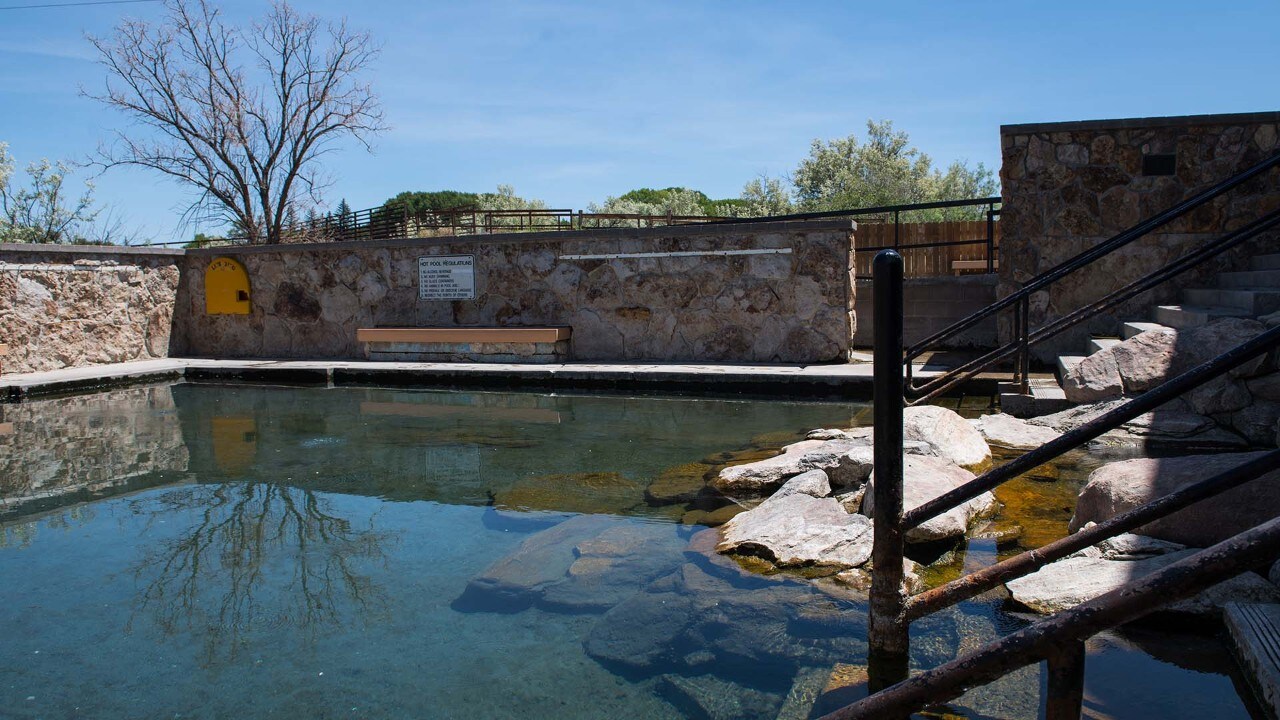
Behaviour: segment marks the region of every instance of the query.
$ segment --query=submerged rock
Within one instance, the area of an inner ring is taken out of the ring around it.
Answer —
[[[632,674],[705,673],[710,669],[720,676],[748,672],[757,678],[787,678],[799,668],[849,657],[863,657],[866,652],[865,605],[831,597],[805,582],[743,575],[739,572],[687,563],[610,609],[594,624],[583,642],[587,654],[606,666]]]
[[[940,458],[908,455],[904,457],[904,510],[910,510],[921,505],[974,479],[974,474]],[[914,543],[929,542],[964,535],[971,524],[978,519],[993,514],[1000,506],[991,492],[987,492],[906,532],[906,541]],[[873,514],[874,474],[863,504],[863,512],[868,515]]]
[[[660,676],[657,689],[660,695],[681,711],[684,717],[707,720],[735,720],[752,717],[773,717],[778,711],[783,699],[778,694],[762,692],[712,675],[702,675],[690,677],[673,674]]]
[[[825,566],[837,568],[852,568],[864,564],[870,557],[872,540],[871,523],[867,517],[848,513],[835,498],[817,498],[798,493],[779,498],[772,498],[756,508],[736,516],[721,528],[722,539],[716,548],[718,552],[760,556],[780,567]]]
[[[1103,558],[1072,557],[1051,564],[1033,574],[1006,583],[1014,601],[1036,612],[1048,614],[1072,607],[1120,587],[1194,554],[1198,550],[1184,550],[1139,560],[1111,560]],[[1280,601],[1280,590],[1256,574],[1245,573],[1204,591],[1198,595],[1165,608],[1169,612],[1199,615],[1214,615],[1226,602],[1269,603]]]
[[[989,446],[980,433],[958,413],[942,407],[926,405],[906,408],[904,415],[904,440],[926,443],[933,448],[932,454],[973,472],[981,472],[991,466],[991,454]]]
[[[645,484],[614,472],[583,472],[576,473],[544,475],[520,479],[510,487],[494,492],[494,506],[499,510],[532,511],[556,511],[570,513],[596,514],[615,513],[632,508],[644,502]]]
[[[472,579],[454,605],[456,610],[471,611],[517,612],[535,604],[552,609],[575,612],[599,612],[611,607],[683,561],[684,542],[670,525],[630,522],[607,516],[584,515],[575,517],[530,537],[513,552]]]
[[[648,486],[645,492],[646,497],[649,501],[657,503],[670,503],[685,502],[695,499],[707,490],[707,475],[714,469],[711,465],[704,463],[687,463],[663,470]]]
[[[1258,457],[1263,453],[1230,453],[1157,459],[1141,458],[1109,463],[1094,471],[1081,491],[1070,527],[1073,532],[1089,522],[1100,522],[1168,494],[1186,485],[1206,479]],[[1280,494],[1274,490],[1280,482],[1280,471],[1273,472],[1136,529],[1139,534],[1196,547],[1207,547],[1280,515]]]

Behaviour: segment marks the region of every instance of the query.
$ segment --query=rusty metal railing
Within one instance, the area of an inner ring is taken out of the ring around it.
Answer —
[[[1042,446],[989,471],[962,486],[908,511],[903,511],[902,424],[905,379],[902,362],[902,260],[894,251],[883,251],[874,260],[875,312],[873,546],[873,578],[869,608],[869,697],[831,714],[828,718],[896,718],[930,704],[952,699],[974,685],[984,684],[1025,665],[1047,659],[1049,676],[1046,712],[1049,720],[1079,719],[1081,710],[1084,639],[1267,562],[1280,553],[1280,519],[1272,520],[1122,588],[994,642],[952,662],[908,679],[909,631],[912,622],[1043,567],[1074,552],[1166,516],[1280,468],[1280,450],[1273,451],[1213,477],[1198,482],[1039,549],[1028,551],[909,599],[902,584],[906,532],[1173,399],[1280,346],[1280,327],[1273,328],[1201,365],[1191,369]]]

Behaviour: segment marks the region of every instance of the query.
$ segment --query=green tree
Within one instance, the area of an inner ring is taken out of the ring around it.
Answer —
[[[423,213],[449,210],[478,208],[480,203],[480,195],[476,193],[448,190],[438,191],[407,191],[399,193],[386,201],[382,206],[386,212],[401,215],[415,215]]]
[[[65,182],[71,171],[70,165],[61,161],[54,163],[46,159],[30,163],[26,170],[28,181],[25,187],[17,187],[13,182],[15,164],[6,143],[0,143],[0,242],[23,243],[94,243],[92,224],[100,212],[93,207],[93,183],[86,180],[84,192],[77,198],[68,198]]]
[[[972,169],[960,161],[953,162],[945,172],[935,168],[930,157],[912,145],[906,132],[895,130],[891,121],[868,121],[865,142],[860,143],[855,135],[827,142],[813,140],[809,157],[802,161],[793,176],[796,201],[803,211],[827,211],[989,196],[998,192],[993,173],[981,164]],[[934,212],[935,217],[922,217],[916,219],[933,219],[960,214],[973,214],[973,210],[962,209],[950,213]]]
[[[785,187],[782,180],[762,174],[748,182],[743,189],[741,201],[741,217],[764,217],[790,214],[795,211],[790,191]]]

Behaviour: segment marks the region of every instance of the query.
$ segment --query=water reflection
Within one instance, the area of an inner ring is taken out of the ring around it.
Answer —
[[[395,536],[375,529],[372,521],[365,527],[357,527],[349,520],[334,513],[327,501],[311,491],[268,483],[225,483],[179,489],[130,503],[135,514],[147,515],[146,536],[157,524],[183,515],[194,520],[176,535],[147,550],[132,571],[141,588],[135,613],[147,612],[167,636],[190,632],[203,639],[206,664],[224,652],[234,658],[248,633],[287,626],[295,638],[312,639],[321,628],[367,621],[371,615],[385,611],[385,591],[371,579],[369,563],[386,563],[385,545]]]
[[[174,482],[188,469],[189,455],[171,385],[122,389],[66,398],[33,400],[4,406],[4,422],[9,432],[0,431],[0,520],[38,512],[136,489]]]

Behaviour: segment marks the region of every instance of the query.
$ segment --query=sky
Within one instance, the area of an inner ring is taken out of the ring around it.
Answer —
[[[330,204],[344,198],[355,209],[376,206],[400,191],[452,189],[484,192],[504,183],[553,207],[579,209],[638,187],[690,186],[715,197],[735,197],[752,177],[787,175],[807,155],[812,140],[863,134],[868,119],[890,119],[939,164],[960,160],[998,169],[1000,124],[1277,110],[1274,71],[1280,64],[1280,2],[942,2],[654,1],[639,3],[514,1],[425,2],[296,0],[294,8],[370,31],[383,50],[369,73],[391,129],[376,139],[372,153],[349,141],[324,159]],[[40,158],[86,160],[114,130],[134,131],[125,118],[80,94],[101,88],[106,77],[84,35],[106,36],[126,17],[158,22],[165,12],[159,2],[12,10],[8,6],[68,0],[0,0],[0,136],[21,167]],[[186,240],[198,229],[179,221],[191,193],[143,169],[84,170],[76,178],[95,176],[98,203],[154,241]],[[265,0],[218,1],[227,17],[246,22],[266,11]]]

